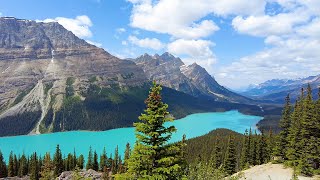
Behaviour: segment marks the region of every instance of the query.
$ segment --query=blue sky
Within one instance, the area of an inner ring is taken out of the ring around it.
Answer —
[[[199,0],[89,0],[0,0],[0,15],[47,22],[57,21],[80,37],[103,48],[112,54],[121,58],[136,57],[144,53],[155,54],[161,54],[167,51],[181,58],[187,65],[195,62],[206,68],[209,73],[215,77],[220,84],[236,89],[242,88],[252,84],[257,84],[269,79],[278,78],[297,78],[311,75],[320,74],[320,41],[320,1],[310,0]]]

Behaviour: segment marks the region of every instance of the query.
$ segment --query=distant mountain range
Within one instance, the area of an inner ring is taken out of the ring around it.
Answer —
[[[151,80],[156,80],[163,84],[163,100],[169,104],[169,109],[174,117],[180,118],[189,114],[198,112],[221,111],[236,109],[248,114],[263,115],[261,109],[255,105],[248,105],[252,100],[232,92],[221,86],[201,66],[194,64],[187,66],[179,59],[167,53],[151,56],[146,54],[136,59],[130,60],[122,60],[95,46],[77,37],[58,23],[44,23],[10,17],[0,17],[0,136],[27,134],[35,134],[51,132],[75,130],[104,130],[114,128],[130,126],[135,122],[145,106],[143,102],[147,95]]]
[[[269,80],[265,82],[258,85],[251,85],[246,91],[242,92],[241,93],[241,94],[257,100],[267,100],[278,103],[282,103],[284,99],[284,97],[288,94],[292,95],[291,96],[292,101],[294,101],[298,96],[300,94],[301,88],[306,88],[308,84],[310,84],[313,90],[313,96],[317,98],[318,89],[320,86],[320,75],[316,75],[318,76],[310,76],[306,78],[296,79],[297,80],[283,79],[277,79]]]

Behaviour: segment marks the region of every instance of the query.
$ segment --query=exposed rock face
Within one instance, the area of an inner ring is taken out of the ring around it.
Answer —
[[[143,84],[147,80],[142,70],[132,62],[127,60],[121,60],[111,55],[102,49],[92,45],[77,37],[58,23],[45,23],[18,19],[9,17],[1,17],[0,22],[0,119],[27,111],[42,111],[42,119],[51,107],[58,111],[62,105],[63,98],[66,92],[67,82],[68,78],[72,76],[73,80],[71,85],[77,95],[86,91],[93,77],[96,85],[105,87],[116,84],[121,87],[135,86]],[[38,132],[36,126],[33,132]]]
[[[190,81],[180,70],[180,66],[184,65],[180,58],[177,58],[172,55],[168,53],[164,53],[164,54],[160,56],[156,54],[156,55],[152,56],[145,54],[133,60],[138,66],[142,67],[147,77],[151,80],[155,80],[163,85],[195,96],[199,96],[201,93]]]
[[[90,169],[88,170],[82,170],[76,174],[78,175],[77,176],[87,179],[98,180],[103,179],[102,177],[102,173],[94,171],[95,170]],[[61,180],[72,180],[77,178],[75,177],[74,176],[76,175],[75,172],[71,171],[64,171],[66,172],[62,172],[58,179]]]
[[[237,102],[244,102],[249,103],[253,101],[230,91],[217,83],[213,77],[203,68],[195,63],[191,65],[187,66],[182,62],[180,58],[177,58],[170,54],[166,52],[160,56],[157,54],[153,56],[146,54],[135,59],[131,59],[139,66],[142,67],[147,76],[151,80],[155,80],[160,82],[165,86],[178,90],[197,97],[204,97],[213,98],[218,101]]]

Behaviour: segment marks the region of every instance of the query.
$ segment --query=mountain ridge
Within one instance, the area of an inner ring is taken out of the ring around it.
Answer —
[[[153,55],[145,54],[134,59],[128,59],[133,61],[144,70],[149,80],[154,80],[158,81],[164,85],[171,88],[178,90],[197,97],[203,97],[212,98],[218,101],[223,101],[237,103],[241,102],[244,103],[255,104],[255,102],[249,98],[239,95],[218,84],[214,77],[209,74],[205,69],[199,65],[195,63],[189,65],[185,65],[181,59],[172,55],[172,54],[166,52],[160,56],[157,54]]]
[[[308,84],[310,84],[313,90],[313,94],[315,98],[317,93],[319,86],[320,88],[320,73],[319,75],[311,76],[303,78],[293,79],[274,79],[266,81],[258,85],[250,87],[250,88],[245,91],[240,93],[240,94],[259,100],[259,99],[270,100],[275,102],[282,103],[284,98],[287,94],[291,95],[293,101],[295,100],[300,93],[301,89],[307,87]]]

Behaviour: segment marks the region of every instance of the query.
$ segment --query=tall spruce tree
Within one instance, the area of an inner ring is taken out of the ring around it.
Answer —
[[[81,154],[77,159],[77,165],[79,169],[83,169],[84,168],[84,164],[85,160],[84,161],[84,156]]]
[[[23,154],[19,160],[19,165],[18,176],[21,177],[28,174],[28,162],[26,156]]]
[[[107,167],[107,161],[108,159],[105,147],[104,148],[102,154],[100,156],[100,161],[99,165],[100,167],[100,171],[104,171],[105,167]]]
[[[173,126],[164,126],[164,123],[174,121],[167,110],[168,109],[168,105],[162,102],[162,98],[160,92],[162,88],[154,82],[148,97],[145,102],[147,104],[147,108],[144,113],[138,119],[142,122],[134,123],[137,141],[132,154],[130,157],[128,164],[128,171],[127,175],[132,176],[129,178],[138,179],[179,179],[181,175],[181,168],[179,160],[180,146],[176,144],[168,144],[168,140],[171,140],[172,133],[176,132],[176,128]]]
[[[231,175],[236,172],[236,166],[237,162],[236,157],[236,153],[234,141],[233,137],[229,136],[227,149],[225,155],[223,166],[225,172],[229,175]]]
[[[43,161],[44,161],[42,167],[41,165],[41,170],[40,174],[41,176],[40,180],[50,180],[55,179],[54,172],[54,165],[51,160],[50,153],[46,153],[46,154]]]
[[[118,146],[116,146],[115,152],[113,160],[114,162],[114,166],[112,170],[113,174],[116,174],[119,168],[119,151],[118,153],[119,149],[118,151]]]
[[[14,173],[14,156],[12,151],[11,151],[9,156],[8,171],[8,177],[14,177],[15,176]]]
[[[2,152],[0,150],[0,178],[8,177],[7,176],[7,167],[5,162],[4,159]]]
[[[291,111],[290,98],[289,93],[285,99],[285,105],[282,113],[282,117],[280,120],[279,125],[281,129],[281,131],[280,131],[277,143],[274,153],[275,156],[278,156],[285,160],[287,159],[286,155],[288,143],[288,139],[287,139],[291,122]]]
[[[93,165],[93,170],[98,171],[99,169],[98,156],[96,151],[94,151]]]
[[[62,156],[62,155],[59,145],[58,146],[57,144],[56,149],[53,160],[54,168],[54,175],[57,176],[63,171],[64,167]]]
[[[220,168],[220,167],[222,163],[222,155],[221,148],[218,142],[219,140],[218,138],[216,142],[215,140],[214,148],[214,152],[212,153],[211,162],[213,168],[216,169]]]
[[[317,127],[314,111],[314,105],[312,95],[312,91],[311,86],[312,85],[308,84],[307,93],[307,95],[303,103],[303,109],[301,121],[301,134],[302,138],[300,142],[300,146],[302,147],[302,158],[303,158],[300,165],[302,172],[303,173],[307,175],[312,175],[310,162],[311,160],[312,164],[319,154],[317,154],[318,144],[317,140],[318,140],[314,135],[318,133],[316,125]]]
[[[127,142],[124,156],[124,168],[127,168],[128,164],[128,161],[130,157],[131,149],[129,142],[128,144]]]
[[[241,152],[241,156],[240,163],[241,169],[245,169],[249,167],[249,161],[250,151],[249,136],[248,131],[246,128],[244,135],[242,146]]]
[[[288,147],[287,151],[286,156],[290,161],[295,161],[301,157],[301,152],[302,148],[299,142],[300,142],[302,138],[301,135],[301,120],[300,120],[302,113],[302,108],[303,96],[301,97],[300,95],[299,100],[297,100],[295,104],[294,109],[291,115],[291,124],[289,128],[289,133],[287,138],[288,140]]]
[[[90,146],[88,154],[88,158],[86,166],[87,171],[89,169],[93,169],[93,155],[91,146]]]
[[[30,180],[38,180],[39,178],[39,171],[38,162],[38,158],[36,153],[33,153],[31,157],[30,158]]]

